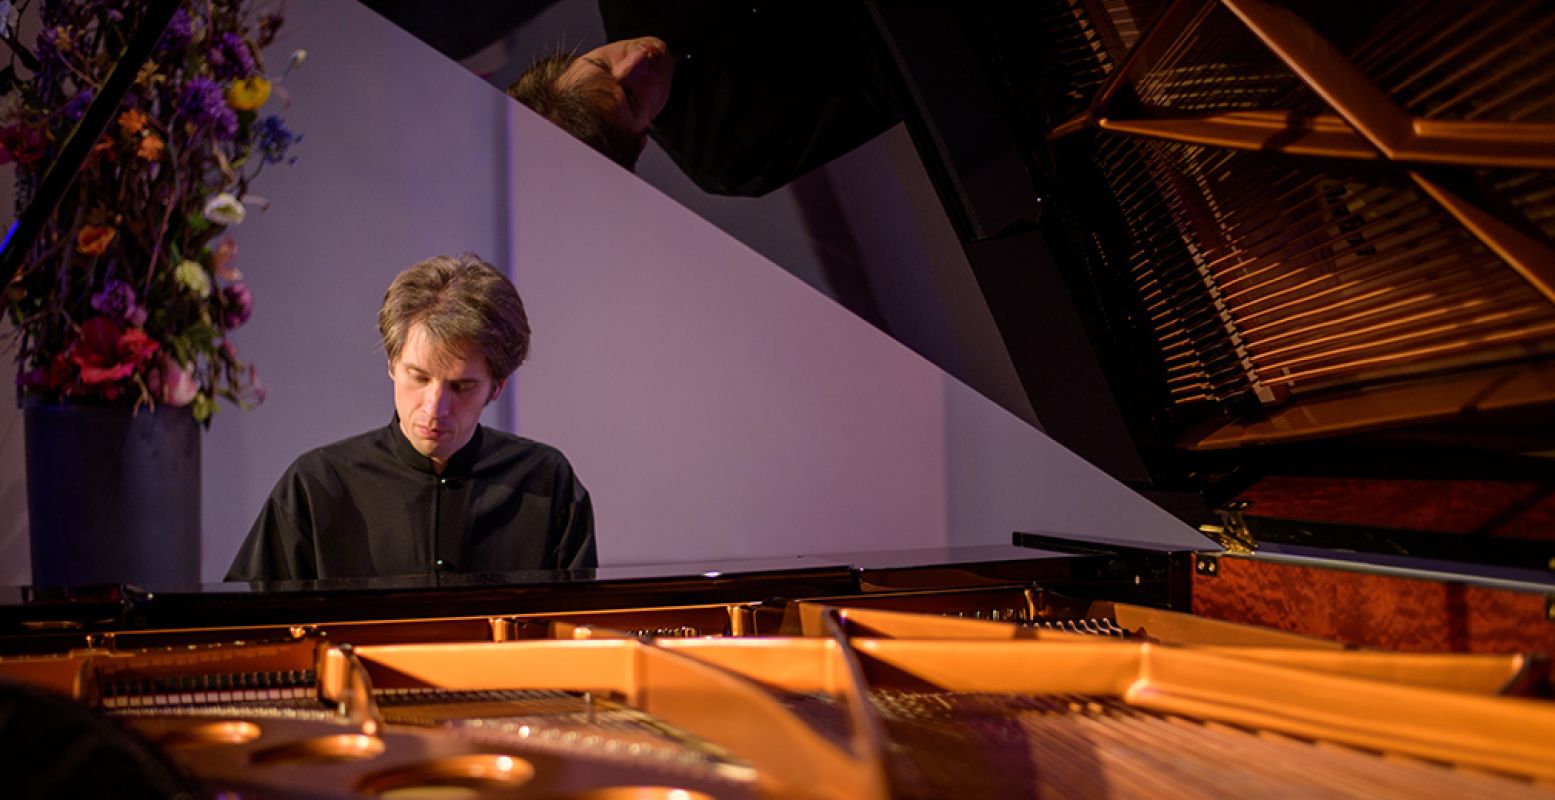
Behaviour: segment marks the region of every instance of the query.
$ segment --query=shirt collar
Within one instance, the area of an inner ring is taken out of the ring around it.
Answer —
[[[430,458],[417,451],[404,435],[396,411],[387,427],[387,436],[390,450],[398,460],[414,470],[431,475],[437,475]],[[448,460],[441,477],[464,477],[470,473],[476,461],[483,435],[483,426],[478,424],[469,441]]]

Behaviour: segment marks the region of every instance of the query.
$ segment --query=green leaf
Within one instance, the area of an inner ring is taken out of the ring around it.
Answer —
[[[215,401],[203,391],[195,395],[192,405],[192,411],[196,421],[207,425],[213,415],[219,410]]]
[[[203,232],[209,228],[211,224],[201,213],[192,213],[186,216],[185,221],[186,227],[191,234],[197,235]]]

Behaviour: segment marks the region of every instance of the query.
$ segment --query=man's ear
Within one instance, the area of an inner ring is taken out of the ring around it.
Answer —
[[[487,405],[496,400],[502,391],[509,379],[505,378],[495,383],[494,388],[487,402]]]
[[[392,381],[394,378],[394,361],[392,358],[387,361],[387,370],[388,374]]]

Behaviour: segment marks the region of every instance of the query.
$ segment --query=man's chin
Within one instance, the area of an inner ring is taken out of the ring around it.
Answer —
[[[454,443],[451,436],[433,438],[425,437],[417,437],[411,442],[416,450],[425,457],[440,462],[446,462],[464,443]]]

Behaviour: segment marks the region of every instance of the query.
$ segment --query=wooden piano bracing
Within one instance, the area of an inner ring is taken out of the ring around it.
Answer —
[[[1555,794],[1555,704],[1517,695],[1548,691],[1547,663],[1522,655],[1409,654],[1344,648],[1336,643],[1127,603],[1073,600],[1030,585],[1008,584],[929,591],[885,591],[800,600],[410,620],[356,620],[295,626],[129,632],[66,652],[0,657],[0,677],[47,686],[103,710],[157,745],[210,789],[246,797],[337,797],[412,796],[644,798],[761,797],[863,798],[964,796],[1237,797],[1270,789],[1321,795],[1534,797]]]
[[[1555,70],[1550,65],[1551,14],[1538,3],[1382,3],[1354,15],[1336,14],[1332,4],[1285,5],[1265,0],[1094,3],[1070,0],[1068,26],[1080,45],[1063,54],[1083,109],[1049,127],[1048,139],[1060,152],[1081,149],[1124,223],[1115,241],[1081,244],[1078,255],[1130,285],[1141,323],[1155,343],[1162,395],[1184,427],[1178,445],[1192,450],[1267,444],[1551,404],[1555,389]],[[1070,225],[1090,226],[1071,211]]]

